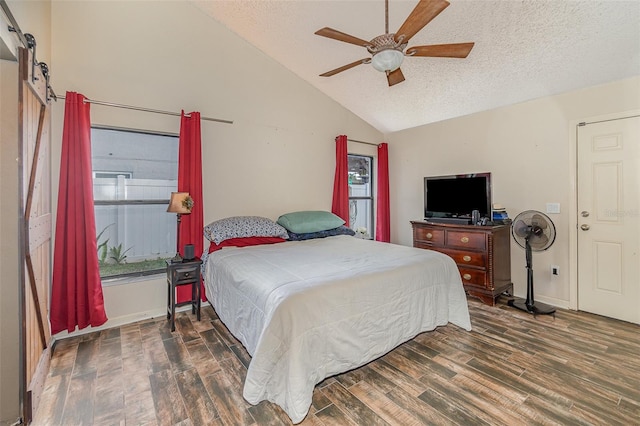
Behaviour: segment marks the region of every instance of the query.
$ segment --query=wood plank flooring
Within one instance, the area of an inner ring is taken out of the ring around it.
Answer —
[[[451,325],[421,334],[382,357],[360,368],[325,380],[315,388],[311,410],[301,425],[547,425],[640,425],[640,326],[583,313],[559,310],[555,316],[532,316],[502,304],[491,308],[469,298],[473,332],[468,332]],[[56,345],[40,406],[33,423],[39,425],[285,425],[292,423],[279,407],[267,401],[253,407],[242,398],[243,383],[250,357],[239,342],[230,335],[211,307],[203,307],[200,323],[189,312],[178,313],[176,320],[176,331],[172,333],[164,317],[63,340]]]

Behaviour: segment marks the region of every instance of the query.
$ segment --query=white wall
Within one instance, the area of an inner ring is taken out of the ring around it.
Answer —
[[[17,126],[18,114],[17,102],[18,96],[18,70],[17,63],[4,60],[0,60],[0,186],[0,353],[0,425],[19,418],[19,330],[20,324],[18,314],[19,301],[18,294],[19,271],[18,250],[18,213],[19,209],[18,186],[18,165],[16,161],[18,154]]]
[[[66,90],[80,92],[88,98],[169,111],[200,111],[203,116],[234,120],[233,126],[202,121],[204,208],[205,223],[230,215],[261,215],[275,219],[284,212],[305,209],[330,209],[335,159],[334,136],[345,134],[354,139],[375,142],[383,138],[379,132],[210,18],[186,2],[156,1],[135,2],[123,1],[88,2],[84,1],[57,1],[52,3],[52,81],[54,89],[62,96]],[[166,285],[164,277],[104,288],[105,303],[110,327],[118,321],[134,319],[162,311],[166,302]],[[91,105],[92,122],[96,124],[177,133],[180,118]],[[57,193],[63,104],[61,100],[53,109],[53,193]],[[367,145],[350,144],[350,152],[369,154]]]
[[[640,108],[640,77],[625,80],[462,117],[390,134],[390,171],[392,230],[392,241],[406,245],[412,245],[411,220],[421,219],[423,215],[423,176],[490,171],[492,175],[493,201],[504,205],[512,219],[522,211],[530,209],[545,211],[547,202],[561,203],[561,213],[549,215],[557,229],[557,240],[548,251],[534,254],[535,287],[537,300],[568,307],[570,290],[569,227],[571,213],[570,208],[574,192],[572,182],[574,172],[571,168],[571,147],[576,121],[607,114],[628,111]],[[512,274],[516,296],[526,296],[525,251],[512,240],[511,248]],[[561,275],[553,278],[549,272],[552,264],[560,266]]]

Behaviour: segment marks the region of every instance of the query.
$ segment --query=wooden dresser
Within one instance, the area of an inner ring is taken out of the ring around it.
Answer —
[[[511,295],[514,287],[511,281],[510,252],[510,229],[509,225],[489,226],[482,226],[432,223],[421,221],[411,221],[413,229],[413,247],[435,250],[448,255],[453,258],[459,269],[465,290],[469,295],[480,298],[484,303],[493,306],[499,295],[508,290]]]

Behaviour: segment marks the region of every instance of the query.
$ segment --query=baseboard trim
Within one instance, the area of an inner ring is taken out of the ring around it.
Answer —
[[[542,296],[536,295],[533,300],[537,301],[554,306],[558,308],[566,309],[570,309],[569,306],[569,301],[560,299]],[[515,295],[513,296],[525,299],[527,295]]]
[[[156,318],[167,315],[166,307],[157,309],[125,315],[119,317],[111,318],[103,325],[96,327],[87,327],[84,329],[75,331],[70,333],[66,331],[61,332],[53,336],[54,341],[75,337],[108,329],[122,326],[145,320]],[[186,305],[176,308],[176,312],[180,312],[190,310],[191,306]],[[211,305],[208,301],[201,303],[201,307]]]

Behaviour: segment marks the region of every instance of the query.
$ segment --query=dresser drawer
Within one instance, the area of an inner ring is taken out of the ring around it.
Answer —
[[[172,271],[173,275],[173,280],[176,285],[180,284],[184,281],[191,282],[198,276],[199,272],[200,264],[176,268]]]
[[[440,229],[427,228],[421,227],[416,227],[415,229],[414,240],[425,242],[428,242],[434,245],[440,246],[444,245],[445,234],[444,230]]]
[[[453,258],[456,263],[460,266],[476,266],[482,268],[486,268],[486,257],[485,252],[461,251],[462,250],[445,249],[447,248],[438,250],[444,253]]]
[[[460,231],[448,231],[446,235],[446,240],[445,245],[448,247],[466,248],[480,250],[486,250],[486,243],[485,234],[480,232]]]
[[[471,285],[484,288],[486,287],[486,282],[487,276],[486,271],[482,270],[474,269],[470,268],[458,267],[461,275],[462,281],[465,286]]]
[[[423,221],[411,221],[413,232],[413,243],[414,247],[434,250],[447,255],[453,259],[459,271],[464,288],[468,296],[480,298],[486,305],[494,306],[497,298],[506,291],[514,292],[511,280],[510,253],[511,234],[509,225],[487,226],[481,226],[445,223],[441,224]]]

